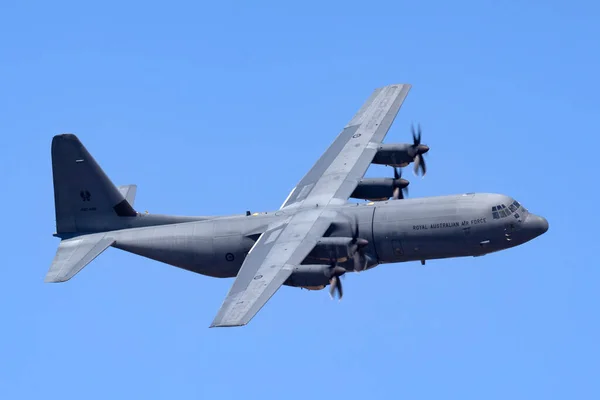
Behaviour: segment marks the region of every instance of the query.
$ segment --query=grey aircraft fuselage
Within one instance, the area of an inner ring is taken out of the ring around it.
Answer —
[[[411,84],[391,84],[376,89],[311,168],[295,186],[279,209],[269,212],[224,216],[176,216],[139,213],[134,208],[137,185],[115,186],[78,138],[71,133],[53,136],[51,148],[56,224],[56,236],[62,238],[44,282],[64,282],[72,278],[107,248],[112,247],[207,276],[235,279],[210,327],[241,326],[247,324],[282,285],[318,290],[330,285],[330,295],[344,296],[340,277],[348,272],[358,272],[384,264],[472,256],[479,256],[520,245],[546,232],[549,226],[545,218],[528,212],[517,200],[503,194],[475,193],[405,199],[408,184],[399,169],[412,163],[415,174],[425,175],[427,169],[424,156],[430,148],[421,142],[421,128],[412,126],[412,143],[382,143],[410,89]],[[394,167],[393,178],[364,178],[371,164]],[[350,199],[367,200],[354,204]]]
[[[479,256],[520,245],[546,232],[549,224],[544,218],[528,212],[522,205],[505,195],[482,193],[464,194],[362,203],[350,203],[326,208],[337,213],[337,217],[327,236],[345,238],[352,236],[349,220],[356,218],[360,231],[360,236],[368,241],[366,252],[370,256],[369,269],[381,264],[456,257]],[[220,217],[175,217],[138,214],[130,220],[130,228],[113,232],[116,248],[194,272],[213,277],[235,277],[257,238],[269,224],[307,210],[291,208],[270,212]],[[284,284],[320,290],[330,282],[320,273],[308,274],[297,271]],[[317,246],[304,261],[304,265],[328,264],[331,257],[331,246]],[[352,272],[351,259],[345,258],[343,254],[335,254],[340,265]],[[505,205],[500,218],[499,214],[500,205]]]

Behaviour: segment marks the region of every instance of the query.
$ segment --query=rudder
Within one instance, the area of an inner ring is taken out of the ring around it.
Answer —
[[[61,134],[53,137],[51,149],[57,234],[97,232],[118,229],[123,225],[121,217],[135,217],[137,213],[125,198],[119,189],[115,186],[76,136],[72,134]]]

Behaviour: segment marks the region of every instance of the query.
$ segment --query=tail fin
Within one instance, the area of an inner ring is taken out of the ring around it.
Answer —
[[[135,188],[129,187],[125,192],[125,196],[111,181],[76,136],[72,134],[63,134],[53,137],[51,148],[55,203],[57,234],[102,232],[122,228],[124,225],[121,217],[134,217],[138,214],[124,196],[132,199],[135,195]]]

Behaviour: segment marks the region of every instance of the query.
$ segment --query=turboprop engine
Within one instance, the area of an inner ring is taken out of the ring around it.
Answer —
[[[339,300],[343,297],[343,292],[340,277],[346,273],[346,269],[338,265],[333,258],[331,265],[301,265],[294,267],[294,271],[284,284],[290,286],[302,287],[311,290],[322,290],[328,283],[330,286],[330,294],[332,298],[337,290]]]
[[[394,178],[365,178],[360,181],[351,196],[352,198],[361,199],[372,201],[384,201],[390,199],[404,199],[408,192],[409,181],[401,178],[401,171],[394,167]]]
[[[372,161],[373,164],[386,165],[394,167],[404,167],[411,163],[414,163],[414,172],[416,176],[420,170],[423,177],[426,173],[426,164],[423,155],[429,151],[429,147],[427,145],[421,144],[421,129],[419,124],[417,133],[413,127],[411,127],[413,139],[413,144],[383,144],[378,147],[377,152]]]

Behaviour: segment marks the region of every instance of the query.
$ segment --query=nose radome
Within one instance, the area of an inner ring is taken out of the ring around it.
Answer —
[[[546,218],[539,216],[539,217],[541,221],[540,225],[541,225],[542,232],[543,233],[547,232],[549,228],[549,224]]]
[[[549,224],[546,218],[536,215],[532,215],[530,214],[527,222],[531,227],[531,229],[535,232],[536,236],[542,235],[543,234],[548,231],[549,227]]]

